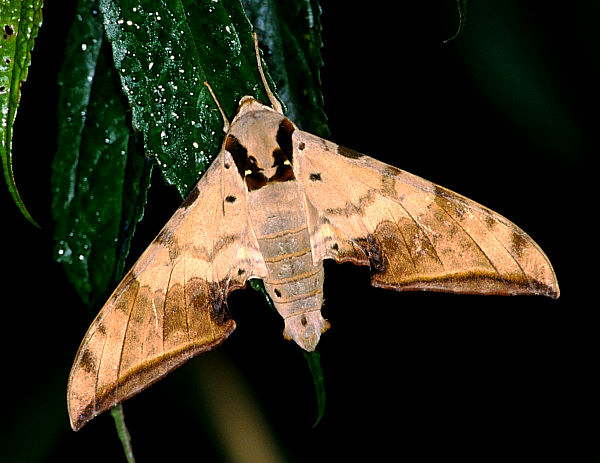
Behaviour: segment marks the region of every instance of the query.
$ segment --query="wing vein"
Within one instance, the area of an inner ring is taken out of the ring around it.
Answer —
[[[513,254],[496,235],[493,231],[489,230],[488,231],[492,237],[493,236],[495,240],[505,251],[511,258],[515,263],[527,281],[530,282],[531,280],[525,271],[522,267],[520,263]],[[478,215],[474,214],[479,222],[485,226],[485,224]],[[513,227],[509,227],[513,233],[521,231],[519,230],[514,230]],[[528,283],[529,287],[532,284]]]
[[[189,317],[187,299],[186,290],[187,284],[186,267],[185,262],[186,264],[186,253],[184,252],[181,257],[182,261],[183,271],[183,306],[185,314],[186,326],[186,330],[188,342],[190,341],[191,337],[190,338]]]
[[[494,264],[490,258],[483,250],[477,242],[467,230],[448,212],[445,208],[438,204],[440,208],[469,238],[473,243],[479,251],[485,258],[496,273],[501,281],[506,285],[504,281],[500,272]]]
[[[139,294],[140,288],[138,284],[135,296],[131,305],[129,309],[128,319],[126,324],[123,338],[123,342],[121,344],[121,350],[117,367],[117,375],[115,387],[115,395],[118,401],[119,379],[121,373],[121,369],[124,351],[125,351],[124,347],[127,339],[127,335],[129,330],[129,326],[135,307],[136,302]]]
[[[167,286],[165,290],[163,304],[163,313],[162,336],[162,354],[166,353],[165,352],[165,328],[167,320],[167,314],[166,309],[168,298],[169,291],[171,283],[172,276],[174,269],[174,264],[170,268],[168,281],[167,282]]]
[[[97,410],[96,405],[96,399],[98,395],[98,386],[99,376],[102,364],[102,361],[104,356],[104,352],[108,336],[105,335],[103,344],[102,345],[102,350],[101,352],[99,364],[95,372],[95,383],[94,390],[95,392],[93,396],[93,409],[96,413]]]

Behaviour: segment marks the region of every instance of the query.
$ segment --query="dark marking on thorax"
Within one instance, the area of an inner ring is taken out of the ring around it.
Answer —
[[[229,132],[226,137],[225,148],[233,157],[240,176],[245,181],[248,191],[258,190],[269,183],[290,181],[295,179],[293,168],[293,143],[292,138],[295,128],[292,122],[283,116],[277,123],[277,130],[274,134],[275,141],[267,139],[258,144],[254,138],[246,138],[243,132],[237,137]],[[262,134],[264,138],[274,127],[266,127],[259,125],[256,130],[268,130]]]

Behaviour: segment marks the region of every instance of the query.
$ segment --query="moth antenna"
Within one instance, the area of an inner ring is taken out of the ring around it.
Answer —
[[[258,67],[259,72],[264,86],[269,100],[274,110],[283,115],[283,109],[281,103],[277,99],[274,94],[271,90],[267,82],[262,65],[262,62],[258,42],[258,38],[256,33],[253,33],[254,41],[255,51]]]
[[[226,134],[228,132],[230,127],[230,123],[212,88],[208,82],[204,81],[203,83],[208,89],[220,112],[224,123],[223,130]]]

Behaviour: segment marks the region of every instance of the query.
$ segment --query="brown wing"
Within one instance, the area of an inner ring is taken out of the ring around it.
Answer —
[[[72,427],[77,430],[93,417],[142,390],[197,354],[211,349],[222,342],[235,328],[235,322],[228,316],[225,306],[228,293],[243,286],[248,278],[265,276],[264,263],[247,218],[246,191],[229,153],[222,151],[188,197],[118,286],[94,321],[83,339],[71,371],[67,392],[69,413]]]
[[[556,298],[559,294],[558,284],[550,262],[538,245],[518,227],[500,215],[466,198],[418,177],[297,129],[294,133],[294,171],[305,192],[312,236],[313,253],[317,259],[332,258],[339,262],[350,261],[360,265],[371,265],[372,285],[399,290],[426,290],[484,294],[541,294]]]

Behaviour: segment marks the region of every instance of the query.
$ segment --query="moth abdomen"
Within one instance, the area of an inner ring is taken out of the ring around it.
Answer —
[[[312,254],[309,248],[281,256],[275,256],[270,259],[264,255],[268,274],[264,281],[265,288],[272,299],[277,310],[284,319],[285,323],[284,335],[285,339],[292,339],[303,348],[308,351],[313,351],[319,340],[321,333],[330,326],[321,316],[320,311],[323,301],[323,289],[324,273],[322,260],[315,265],[312,260]],[[308,235],[307,230],[303,233]]]
[[[251,205],[257,204],[250,209],[253,227],[267,272],[264,278],[265,289],[273,301],[276,309],[285,320],[284,336],[288,339],[292,339],[305,350],[310,351],[314,350],[321,334],[329,325],[321,316],[320,311],[323,301],[323,286],[324,274],[322,261],[314,262],[310,235],[304,203],[296,181],[281,183],[271,183],[266,187],[251,193]]]
[[[309,298],[315,296],[322,297],[323,277],[324,276],[322,263],[303,273],[279,280],[270,278],[265,280],[265,286],[275,302],[279,304],[292,303],[303,298]]]

